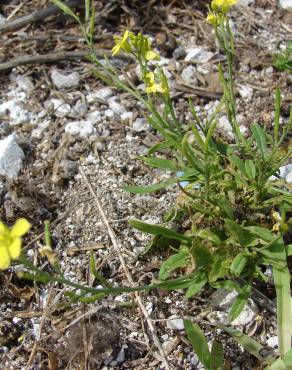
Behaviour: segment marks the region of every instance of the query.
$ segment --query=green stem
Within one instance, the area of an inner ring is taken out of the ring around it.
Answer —
[[[290,283],[291,277],[287,265],[281,267],[273,265],[273,269],[274,283],[275,284],[277,299],[277,326],[278,330],[279,350],[282,357],[291,349],[292,320],[291,305],[291,294]]]

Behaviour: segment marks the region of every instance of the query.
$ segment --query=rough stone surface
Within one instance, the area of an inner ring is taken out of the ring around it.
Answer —
[[[77,88],[79,85],[80,80],[80,76],[78,72],[73,72],[69,74],[65,74],[55,69],[53,69],[51,73],[51,77],[52,81],[57,88],[62,90],[63,89],[70,89]]]
[[[184,324],[182,319],[178,318],[177,319],[175,315],[174,316],[170,316],[167,321],[167,328],[171,329],[182,330],[184,329]]]
[[[184,81],[188,84],[192,85],[196,85],[197,83],[197,79],[195,73],[196,73],[196,69],[194,66],[190,65],[188,66],[182,70],[181,76]]]
[[[284,179],[287,184],[292,184],[292,164],[290,164],[280,167],[279,172],[279,174],[280,178]],[[270,179],[270,181],[274,181],[277,180],[277,177],[275,176],[271,176]]]
[[[133,131],[138,132],[147,131],[149,128],[149,126],[144,118],[137,118],[133,123],[132,127]]]
[[[14,135],[9,135],[8,137],[0,141],[0,174],[5,176],[9,178],[13,178],[17,177],[19,172],[22,167],[22,162],[24,158],[24,153],[17,143]]]
[[[73,136],[87,137],[94,133],[94,128],[91,122],[90,121],[82,120],[81,121],[77,121],[71,122],[68,123],[65,128],[65,132],[66,132]]]
[[[90,103],[91,103],[99,101],[104,101],[109,98],[113,95],[113,91],[109,87],[105,87],[95,92],[89,93],[86,98],[89,104]]]
[[[238,5],[247,6],[248,6],[254,3],[254,0],[239,0],[238,3]]]
[[[292,0],[279,0],[279,4],[282,9],[288,10],[292,11]]]
[[[184,60],[188,62],[190,62],[199,64],[208,62],[212,57],[213,55],[213,53],[206,50],[202,48],[189,48],[186,50],[187,54]]]
[[[61,99],[51,99],[47,101],[44,104],[46,108],[52,107],[54,111],[54,114],[58,117],[64,117],[70,113],[71,111],[71,106],[67,103],[66,103]]]

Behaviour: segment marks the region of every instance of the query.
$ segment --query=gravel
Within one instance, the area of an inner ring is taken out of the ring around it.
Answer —
[[[9,135],[7,138],[0,140],[0,174],[6,177],[11,179],[17,177],[19,172],[21,169],[23,164],[23,160],[25,156],[23,151],[17,143],[14,135]]]

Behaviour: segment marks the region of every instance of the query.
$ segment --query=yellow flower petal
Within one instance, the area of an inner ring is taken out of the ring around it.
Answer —
[[[10,257],[7,248],[1,246],[0,249],[0,270],[4,270],[8,268],[10,264]]]
[[[10,234],[11,237],[14,238],[20,237],[26,234],[29,230],[31,226],[31,225],[26,219],[22,218],[20,219],[18,219],[15,224],[12,228]]]
[[[20,238],[15,238],[12,243],[8,246],[8,249],[11,259],[15,260],[16,259],[20,256],[21,250],[21,248],[22,242]]]
[[[4,234],[9,230],[6,225],[2,222],[0,220],[0,234]]]
[[[149,61],[152,60],[159,60],[160,58],[160,56],[155,52],[151,50],[150,50],[148,51],[147,51],[145,55],[145,59]]]
[[[115,45],[112,49],[112,54],[113,56],[119,53],[119,52],[121,48],[122,47],[118,44],[119,45]]]

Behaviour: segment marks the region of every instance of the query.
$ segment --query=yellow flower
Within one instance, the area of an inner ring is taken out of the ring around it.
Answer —
[[[112,54],[113,56],[117,54],[122,50],[126,51],[130,51],[130,45],[128,41],[129,36],[131,36],[130,30],[129,32],[127,29],[122,37],[118,36],[116,36],[115,35],[114,40],[116,44],[112,49]]]
[[[219,18],[218,14],[216,14],[212,12],[210,12],[207,17],[206,19],[207,21],[208,22],[214,26],[216,26],[218,24]]]
[[[10,230],[6,225],[0,221],[0,270],[4,270],[8,268],[12,260],[16,259],[20,256],[21,250],[22,241],[21,237],[27,233],[31,226],[29,222],[26,219],[22,218],[17,220],[14,226]]]
[[[160,56],[155,52],[152,50],[148,50],[150,51],[147,51],[145,55],[145,59],[149,61],[152,60],[160,60]]]
[[[239,1],[237,0],[212,0],[211,5],[212,10],[217,13],[227,13],[233,5],[234,5]]]
[[[147,94],[156,93],[162,93],[162,94],[166,93],[166,90],[161,82],[160,83],[156,83],[155,78],[155,76],[153,72],[148,72],[146,75],[147,84],[146,91]]]

